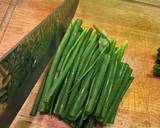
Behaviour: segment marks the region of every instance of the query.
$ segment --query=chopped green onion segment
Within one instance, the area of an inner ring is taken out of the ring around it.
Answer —
[[[118,107],[122,99],[134,78],[132,75],[132,69],[128,64],[123,62],[123,58],[125,50],[128,44],[128,40],[118,47],[116,45],[116,41],[109,37],[97,27],[95,26],[92,28],[82,28],[82,20],[77,19],[72,21],[63,37],[55,55],[50,66],[50,69],[45,77],[42,85],[37,96],[30,115],[36,116],[35,115],[42,112],[46,114],[54,115],[70,124],[71,127],[76,128],[94,128],[97,123],[101,125],[106,125],[109,123],[114,123]],[[155,68],[159,68],[156,65]]]

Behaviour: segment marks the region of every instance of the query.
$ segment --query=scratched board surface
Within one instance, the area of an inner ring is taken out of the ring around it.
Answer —
[[[0,58],[7,52],[16,45],[18,41],[19,41],[29,32],[37,25],[51,12],[64,0],[56,0],[58,1],[50,0],[46,0],[48,1],[42,0],[0,0]]]
[[[117,40],[119,45],[126,39],[130,42],[127,50],[125,56],[124,60],[130,64],[132,68],[133,67],[135,79],[125,96],[120,106],[114,125],[109,126],[109,128],[160,128],[160,87],[160,79],[153,77],[152,72],[152,67],[154,63],[157,48],[160,47],[160,9],[160,5],[158,0],[155,1],[149,0],[101,0],[97,2],[97,0],[81,0],[75,18],[82,18],[84,21],[84,26],[90,26],[94,24],[107,31],[108,35],[109,35]],[[30,111],[35,97],[38,91],[39,87],[44,75],[44,72],[41,77],[25,103],[12,124],[11,127],[22,128],[20,127],[45,128],[52,128],[51,124],[45,120],[41,119],[39,121],[29,116]]]

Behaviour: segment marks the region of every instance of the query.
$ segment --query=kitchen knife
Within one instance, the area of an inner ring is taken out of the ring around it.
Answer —
[[[9,126],[14,118],[26,99],[39,77],[45,67],[53,54],[54,54],[61,39],[65,31],[65,29],[71,20],[74,14],[78,4],[80,0],[64,0],[58,7],[37,26],[29,33],[12,49],[6,54],[0,58],[0,113],[0,128],[6,127],[10,127]]]

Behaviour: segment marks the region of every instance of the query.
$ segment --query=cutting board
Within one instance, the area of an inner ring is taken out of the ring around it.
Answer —
[[[133,74],[135,79],[131,86],[125,95],[120,105],[119,110],[116,117],[115,124],[109,126],[106,128],[160,128],[160,79],[153,76],[152,72],[152,68],[155,60],[156,50],[160,45],[160,5],[159,0],[152,1],[152,0],[86,0],[81,0],[78,9],[76,13],[75,18],[79,18],[83,19],[84,23],[84,27],[90,26],[94,24],[107,32],[107,34],[117,40],[119,46],[127,38],[129,45],[124,58],[124,61],[130,64],[133,69]],[[4,47],[0,48],[0,52],[4,51],[5,52],[12,43],[15,42],[24,36],[26,32],[30,29],[37,23],[49,12],[54,8],[54,4],[57,3],[50,0],[23,0],[23,2],[15,5],[14,10],[7,26],[11,26],[6,29],[0,37],[2,41]],[[44,76],[47,69],[46,68],[21,109],[12,124],[10,128],[53,128],[50,126],[47,127],[48,123],[44,120],[37,121],[37,120],[29,115],[32,105]],[[34,8],[32,17],[28,16],[26,11],[31,9]],[[7,5],[6,0],[0,0],[2,4]],[[16,20],[23,21],[19,24],[16,23]],[[1,13],[0,14],[0,19],[5,16]],[[28,5],[31,1],[35,4]],[[18,28],[16,32],[15,26]],[[2,10],[6,10],[4,5],[4,9]],[[14,39],[9,39],[8,37],[12,38]],[[27,8],[25,12],[25,8]]]
[[[37,25],[50,13],[56,9],[64,0],[20,0],[0,0],[0,58],[7,52],[12,48],[16,46],[15,45]]]

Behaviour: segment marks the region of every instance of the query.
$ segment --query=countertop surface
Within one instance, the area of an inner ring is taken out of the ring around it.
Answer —
[[[125,95],[119,108],[115,122],[116,123],[107,128],[160,128],[160,79],[153,76],[152,73],[152,68],[155,60],[156,50],[160,45],[160,4],[159,0],[98,0],[80,0],[80,3],[74,18],[79,18],[83,19],[84,23],[84,27],[90,26],[94,24],[107,32],[109,36],[110,36],[117,40],[118,44],[120,44],[127,39],[129,43],[124,59],[124,61],[129,63],[133,69],[133,74],[135,79],[131,86]],[[54,0],[22,0],[22,3],[14,3],[15,0],[0,0],[0,12],[0,19],[1,23],[0,30],[0,56],[12,46],[14,45],[13,43],[18,41],[38,23],[53,9],[55,4]],[[39,87],[45,73],[43,73],[26,101],[12,124],[10,128],[26,128],[30,127],[35,128],[53,128],[50,126],[46,126],[49,124],[42,120],[39,122],[33,119],[35,118],[29,116],[30,111],[35,97],[38,91]],[[5,13],[9,6],[11,6],[10,13]],[[24,8],[29,8],[30,13],[24,11]],[[20,29],[15,33],[14,26]],[[6,14],[11,18],[3,18]],[[26,23],[24,23],[22,17],[24,17]],[[35,6],[28,3],[33,2]],[[33,22],[28,19],[34,19]],[[12,4],[8,3],[13,2]]]

